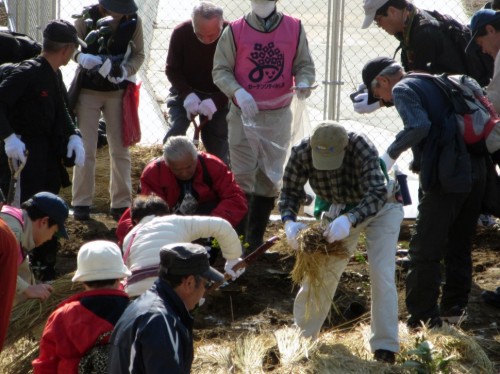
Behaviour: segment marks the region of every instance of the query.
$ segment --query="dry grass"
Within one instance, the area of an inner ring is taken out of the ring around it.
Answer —
[[[285,328],[276,331],[274,335],[250,333],[234,342],[222,341],[218,344],[206,341],[198,342],[192,373],[258,373],[264,370],[275,374],[294,373],[336,374],[353,373],[410,373],[403,365],[406,360],[419,358],[409,353],[415,346],[416,339],[422,336],[434,346],[434,357],[441,356],[446,357],[453,356],[450,373],[494,373],[494,367],[476,341],[458,328],[445,327],[438,329],[425,329],[417,334],[410,333],[402,322],[399,326],[401,341],[401,350],[395,365],[382,364],[373,360],[368,344],[370,333],[369,325],[363,324],[347,331],[335,330],[323,333],[315,343],[300,337],[297,329]],[[267,363],[275,357],[271,365]]]
[[[30,299],[15,306],[12,311],[8,333],[5,342],[5,347],[30,334],[36,337],[40,336],[46,321],[48,317],[61,301],[83,290],[81,284],[71,282],[73,273],[62,276],[52,283],[54,291],[48,300],[42,302],[38,299]]]
[[[96,161],[95,186],[95,195],[92,210],[97,213],[107,213],[110,207],[109,186],[110,165],[109,162],[109,147],[105,146],[97,150]],[[139,146],[134,146],[130,148],[131,159],[132,163],[131,167],[132,187],[132,191],[135,196],[139,185],[140,176],[146,164],[154,158],[162,155],[162,145],[156,145],[147,147]],[[68,202],[71,202],[71,186],[60,191],[60,196]],[[68,169],[71,179],[73,169]]]

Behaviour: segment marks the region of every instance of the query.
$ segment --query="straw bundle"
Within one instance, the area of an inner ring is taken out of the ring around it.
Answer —
[[[287,367],[294,365],[304,359],[308,359],[311,353],[316,347],[316,342],[302,336],[299,329],[286,327],[278,330],[274,332],[274,337],[275,337],[280,357],[280,362],[282,366]]]
[[[360,373],[409,373],[409,369],[403,365],[405,361],[417,358],[409,353],[415,348],[415,340],[422,336],[434,346],[436,356],[453,357],[450,366],[450,373],[494,373],[494,366],[472,336],[467,335],[459,329],[451,327],[428,330],[424,328],[422,332],[416,334],[409,332],[405,324],[400,322],[399,326],[401,349],[395,365],[389,365],[375,361],[368,345],[371,332],[369,324],[360,324],[355,329],[341,330],[334,330],[321,334],[315,343],[302,338],[296,329],[286,327],[276,331],[271,337],[267,332],[245,334],[235,342],[223,339],[217,344],[204,340],[200,341],[196,352],[192,372],[199,374],[238,373],[261,373],[265,370],[278,374],[302,373],[329,374]],[[261,363],[271,356],[274,351],[278,351],[278,358],[271,367],[263,367]],[[229,357],[233,357],[234,366],[228,366],[231,361]]]
[[[264,358],[268,350],[272,347],[273,343],[270,339],[268,335],[262,335],[250,334],[241,338],[237,339],[234,354],[234,360],[235,366],[240,372],[250,374],[263,373],[263,364]]]
[[[53,291],[52,295],[44,303],[37,299],[30,299],[15,306],[12,311],[8,332],[5,343],[5,347],[21,338],[36,331],[35,337],[38,338],[42,331],[48,317],[60,302],[78,292],[83,290],[82,285],[71,282],[72,273],[63,276],[52,283]]]
[[[299,234],[298,240],[299,246],[299,250],[308,253],[318,253],[327,254],[332,256],[336,256],[340,258],[348,258],[349,254],[342,241],[336,241],[332,243],[327,242],[323,234],[325,230],[321,223],[318,222],[303,230]]]
[[[31,363],[38,355],[39,349],[38,340],[31,338],[22,338],[3,350],[0,356],[0,374],[24,374],[32,372],[32,367]]]

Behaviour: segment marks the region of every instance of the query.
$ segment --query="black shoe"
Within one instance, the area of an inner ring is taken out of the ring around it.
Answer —
[[[126,207],[122,207],[124,208],[110,208],[109,214],[117,221],[120,219],[124,212],[129,208]]]
[[[75,220],[82,221],[90,220],[90,207],[88,206],[74,206],[73,211],[73,215]]]
[[[467,311],[465,307],[462,307],[457,305],[445,310],[441,312],[441,319],[445,322],[449,323],[450,324],[457,324],[463,322],[467,320]]]
[[[391,351],[382,349],[379,349],[374,352],[374,358],[376,361],[391,364],[395,364],[396,360],[395,355],[395,353]]]
[[[481,295],[484,302],[495,307],[500,308],[500,287],[499,287],[494,291],[483,291]]]
[[[435,317],[424,319],[417,318],[413,317],[410,317],[407,321],[406,323],[408,328],[413,331],[418,331],[422,329],[423,325],[424,325],[428,328],[442,327],[443,322],[440,317]]]

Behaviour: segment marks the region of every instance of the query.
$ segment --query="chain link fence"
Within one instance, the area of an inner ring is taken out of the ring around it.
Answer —
[[[371,114],[361,115],[354,112],[349,96],[361,81],[361,69],[368,60],[377,56],[393,56],[398,44],[396,39],[374,25],[364,31],[360,27],[364,16],[362,0],[351,1],[339,0],[282,0],[277,3],[280,10],[301,19],[306,31],[310,48],[316,67],[316,79],[319,85],[308,100],[309,119],[314,122],[324,119],[340,120],[353,130],[367,133],[381,151],[403,126],[394,108],[385,108]],[[136,0],[143,21],[146,52],[146,59],[140,75],[143,82],[141,94],[140,115],[144,143],[160,143],[166,130],[166,99],[170,85],[165,75],[165,63],[171,32],[176,25],[189,18],[191,11],[197,0],[187,0],[175,2],[166,0]],[[11,27],[20,32],[24,32],[41,40],[41,30],[49,19],[54,18],[71,19],[72,14],[80,13],[83,7],[97,2],[89,0],[5,0]],[[436,10],[453,16],[466,23],[469,17],[461,0],[449,0],[442,2],[427,0],[414,0],[415,5],[423,9]],[[225,19],[231,21],[250,11],[250,1],[239,1],[220,0],[216,2],[224,8]],[[63,69],[66,82],[69,83],[75,68],[74,62]],[[468,13],[483,5],[487,0],[474,0],[474,4],[467,8]],[[408,155],[402,163],[410,160]]]

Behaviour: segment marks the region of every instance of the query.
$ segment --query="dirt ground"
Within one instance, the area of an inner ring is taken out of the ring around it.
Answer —
[[[289,274],[293,266],[293,258],[283,258],[279,253],[273,253],[272,249],[248,268],[244,275],[235,282],[209,295],[206,304],[196,313],[195,338],[198,342],[211,338],[214,342],[235,338],[246,332],[257,332],[270,331],[293,324],[292,308],[294,297],[297,290],[291,282]],[[500,372],[500,309],[489,306],[482,301],[480,293],[484,290],[495,290],[500,284],[500,227],[483,228],[479,227],[474,242],[473,256],[474,270],[474,282],[468,310],[469,318],[460,327],[469,334],[475,337]],[[363,322],[368,323],[370,299],[368,268],[362,256],[355,256],[350,262],[340,282],[339,288],[333,301],[330,318],[324,325],[323,330],[338,329],[349,329]],[[74,221],[72,217],[68,220],[68,230],[71,240],[63,243],[58,259],[57,269],[61,275],[76,269],[76,254],[81,244],[92,239],[105,239],[114,240],[116,222],[106,213],[92,214],[92,220],[87,222]],[[401,269],[396,273],[400,297],[400,319],[405,321],[407,312],[404,303],[404,285],[405,271]],[[400,248],[407,248],[413,221],[405,221],[402,226],[400,237]],[[282,234],[282,225],[277,222],[270,222],[265,238]],[[223,259],[219,258],[215,265],[220,271],[223,267]],[[360,245],[358,253],[363,254],[363,249]]]

